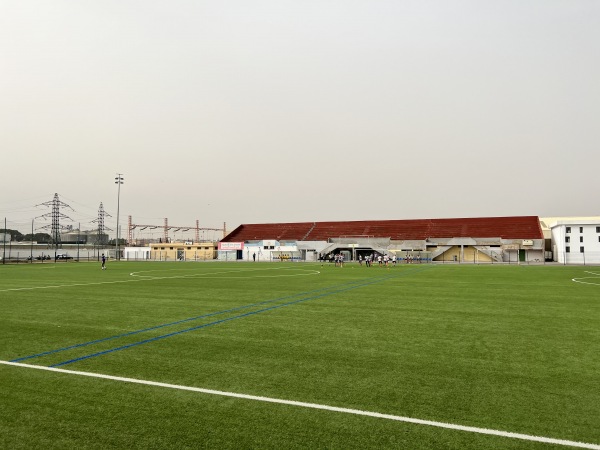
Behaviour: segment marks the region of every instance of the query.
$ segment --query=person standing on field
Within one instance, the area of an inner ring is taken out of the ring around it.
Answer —
[[[102,265],[101,266],[102,270],[106,270],[106,258],[104,254],[102,254],[101,261],[102,261]]]

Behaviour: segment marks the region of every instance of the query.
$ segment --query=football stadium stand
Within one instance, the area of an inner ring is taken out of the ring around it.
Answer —
[[[457,218],[403,220],[347,221],[252,224],[242,224],[226,236],[221,242],[239,243],[247,248],[246,253],[238,251],[238,258],[243,259],[252,253],[247,246],[267,250],[273,247],[302,253],[300,260],[322,259],[343,252],[350,261],[366,255],[394,255],[401,259],[409,259],[416,255],[419,260],[467,262],[544,262],[544,237],[538,216],[516,216],[509,217]],[[314,255],[309,255],[311,246]],[[312,243],[307,246],[301,243]]]
[[[274,239],[281,241],[321,241],[333,238],[352,236],[357,237],[361,236],[384,237],[397,241],[412,240],[424,240],[430,238],[485,238],[494,237],[504,239],[543,239],[539,218],[535,216],[518,216],[510,217],[466,218],[436,219],[327,222],[276,223],[266,224],[242,224],[224,238],[222,242],[242,242],[255,240]]]

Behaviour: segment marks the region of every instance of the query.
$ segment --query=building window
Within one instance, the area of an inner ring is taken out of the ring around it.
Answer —
[[[596,232],[599,233],[600,233],[600,226],[597,226],[596,228]]]
[[[583,236],[580,236],[580,240],[579,238],[581,244],[582,242],[583,244]]]
[[[565,251],[566,253],[570,253],[570,248],[568,245],[566,248],[565,246]]]
[[[580,247],[580,253],[584,253],[584,247],[582,247],[584,246]]]
[[[583,227],[580,227],[579,230],[580,233],[583,233]]]
[[[570,236],[566,236],[565,238],[565,242],[568,243],[570,242]]]
[[[571,227],[567,226],[566,229],[566,233],[571,233]]]

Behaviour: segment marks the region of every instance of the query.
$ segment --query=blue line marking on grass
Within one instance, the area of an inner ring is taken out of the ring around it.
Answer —
[[[392,275],[387,275],[369,279],[356,281],[303,292],[274,299],[250,304],[180,320],[147,328],[65,347],[15,359],[9,362],[17,362],[39,357],[96,344],[158,329],[206,318],[267,304],[283,300],[304,296],[315,293],[322,292],[321,294],[307,297],[281,304],[276,305],[208,323],[162,335],[95,353],[57,363],[48,367],[56,367],[125,349],[200,329],[230,321],[235,319],[239,319],[275,309],[303,302],[378,283],[394,278],[413,274],[430,268],[429,266]]]
[[[107,350],[91,354],[65,361],[49,366],[50,367],[57,367],[109,353],[122,350],[147,343],[152,342],[174,336],[196,330],[223,323],[229,321],[242,318],[287,306],[323,297],[361,287],[383,281],[386,279],[378,280],[354,286],[343,288],[338,290],[300,299],[294,301],[272,306],[254,311],[204,324],[193,327],[140,341],[122,346]]]
[[[409,274],[406,272],[402,274],[391,275],[373,280],[372,278],[367,282],[362,283],[351,286],[309,297],[304,298],[258,310],[227,318],[166,334],[110,349],[86,355],[54,364],[48,367],[58,367],[88,359],[99,356],[156,341],[181,334],[205,328],[226,322],[247,317],[261,313],[311,300],[328,296],[334,294],[351,290],[385,281]],[[419,270],[411,270],[410,274],[425,270],[428,268],[422,268]]]
[[[291,295],[237,307],[225,310],[218,311],[159,325],[103,338],[43,352],[10,360],[10,362],[17,362],[45,356],[61,352],[96,344],[154,330],[197,320],[209,317],[232,312],[244,309],[271,303],[312,293],[330,290],[339,286],[346,286],[349,284],[359,283],[359,281],[349,283],[340,285],[336,285],[318,289],[303,292]]]

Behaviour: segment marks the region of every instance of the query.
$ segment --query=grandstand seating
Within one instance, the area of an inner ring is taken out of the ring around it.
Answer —
[[[253,241],[271,239],[282,241],[296,241],[301,239],[308,234],[314,223],[310,222],[304,222],[300,223],[287,223],[265,224],[259,224],[241,225],[231,232],[223,241],[228,242]]]
[[[238,227],[224,238],[223,242],[255,241],[269,239],[281,241],[327,241],[332,238],[345,237],[383,237],[398,241],[411,240],[425,240],[429,238],[454,238],[458,237],[520,239],[544,239],[538,216],[516,216],[507,217],[432,219],[365,221],[331,222],[312,222],[257,224],[245,224]]]

